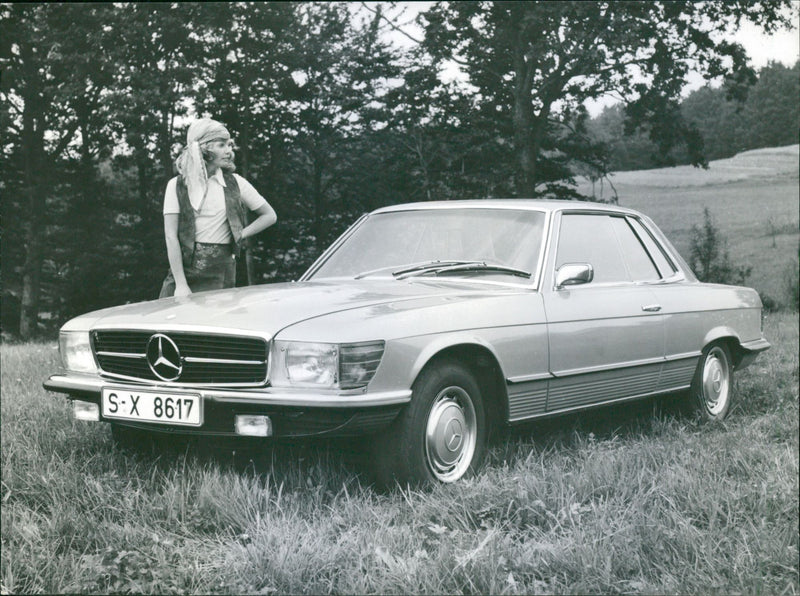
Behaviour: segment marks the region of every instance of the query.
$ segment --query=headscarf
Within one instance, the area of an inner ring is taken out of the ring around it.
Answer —
[[[193,122],[189,127],[187,133],[187,145],[177,159],[176,164],[177,171],[183,178],[186,184],[191,205],[195,211],[199,211],[206,196],[208,176],[201,148],[202,144],[217,140],[230,140],[230,135],[225,126],[218,122],[209,118],[202,118]]]

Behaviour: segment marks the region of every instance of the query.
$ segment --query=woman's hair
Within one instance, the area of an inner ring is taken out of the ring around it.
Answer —
[[[207,162],[211,161],[212,160],[214,156],[213,152],[203,145],[201,145],[200,148],[203,159]]]
[[[205,118],[197,120],[190,125],[187,131],[187,145],[176,160],[176,168],[186,183],[190,201],[194,210],[199,210],[207,190],[207,173],[205,163],[211,155],[209,151],[201,145],[222,138],[230,138],[230,134],[222,124],[211,119]]]

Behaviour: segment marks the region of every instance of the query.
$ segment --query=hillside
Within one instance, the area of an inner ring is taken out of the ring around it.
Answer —
[[[772,299],[785,302],[787,278],[797,275],[799,230],[800,186],[798,175],[800,168],[800,145],[746,151],[731,158],[711,161],[707,170],[685,166],[613,173],[610,180],[618,194],[620,205],[637,209],[648,215],[660,226],[684,257],[688,257],[692,226],[702,224],[703,208],[708,208],[720,232],[727,240],[731,256],[736,264],[750,265],[753,269],[747,283]],[[607,181],[601,190],[599,182],[595,186],[595,196],[600,199],[611,195]],[[579,191],[592,195],[592,183],[584,179],[579,185]]]
[[[772,180],[779,178],[798,178],[798,161],[800,154],[800,145],[791,145],[786,147],[766,148],[742,152],[731,158],[711,161],[707,170],[687,165],[668,168],[615,172],[611,176],[611,181],[622,197],[623,190],[634,191],[643,188],[681,188],[725,184],[755,179]],[[591,193],[591,183],[584,179],[579,186],[580,192]],[[598,185],[595,193],[600,198],[600,190]]]

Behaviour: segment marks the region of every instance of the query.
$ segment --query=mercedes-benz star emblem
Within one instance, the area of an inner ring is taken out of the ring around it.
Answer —
[[[178,348],[174,341],[167,336],[162,334],[155,334],[149,338],[146,350],[146,358],[150,368],[159,379],[166,381],[174,381],[180,376],[183,366],[183,362]]]
[[[446,442],[446,447],[452,452],[454,452],[460,448],[463,435],[462,426],[459,420],[453,419],[447,424],[446,435],[450,435]]]

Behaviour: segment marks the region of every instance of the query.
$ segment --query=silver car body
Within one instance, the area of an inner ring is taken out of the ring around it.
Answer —
[[[167,335],[183,332],[262,338],[269,350],[269,372],[262,381],[239,387],[120,377],[99,369],[95,372],[63,371],[50,377],[44,386],[77,399],[97,403],[103,386],[193,391],[205,404],[252,405],[269,414],[289,410],[345,413],[334,423],[288,434],[376,432],[412,399],[412,387],[424,367],[446,353],[470,367],[487,369],[484,391],[492,419],[502,423],[515,423],[583,408],[689,389],[704,348],[715,341],[727,341],[735,368],[748,365],[756,354],[769,346],[761,331],[761,302],[756,291],[747,288],[700,283],[656,226],[646,216],[627,209],[591,203],[527,200],[489,200],[410,204],[383,208],[359,220],[327,250],[299,281],[204,293],[116,307],[80,316],[63,325],[62,333],[107,330],[136,330]],[[426,214],[456,209],[532,211],[540,213],[543,226],[533,274],[529,277],[494,275],[428,275],[379,273],[345,277],[319,275],[326,263],[370,217],[416,211]],[[671,274],[645,282],[557,284],[557,250],[563,218],[582,214],[607,214],[635,219],[648,236],[651,252],[661,251],[674,270]],[[273,386],[278,341],[342,344],[383,341],[382,359],[368,385],[349,389]],[[378,407],[391,413],[363,427],[347,421],[347,410],[363,413]],[[235,434],[233,428],[216,428],[212,434]],[[204,427],[172,430],[212,432]],[[165,425],[144,425],[155,430],[165,430]]]

